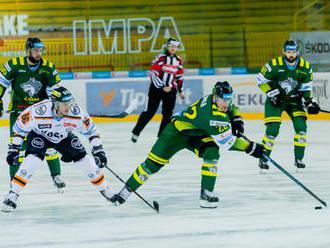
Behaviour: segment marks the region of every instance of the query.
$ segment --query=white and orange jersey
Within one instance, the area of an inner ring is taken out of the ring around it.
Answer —
[[[52,101],[47,99],[29,107],[22,112],[17,119],[13,127],[14,137],[13,144],[21,144],[24,138],[32,131],[43,136],[52,143],[58,143],[67,137],[70,132],[77,132],[83,134],[93,145],[97,145],[101,144],[98,131],[95,124],[87,113],[79,107],[81,106],[74,103],[71,105],[69,113],[63,117],[60,118],[54,115]]]

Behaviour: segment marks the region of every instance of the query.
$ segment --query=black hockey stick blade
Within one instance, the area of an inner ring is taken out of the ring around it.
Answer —
[[[319,111],[325,113],[330,113],[330,111],[322,109]]]
[[[126,110],[122,112],[123,113],[109,115],[105,114],[96,114],[90,116],[92,117],[96,117],[113,118],[123,118],[127,116],[133,112],[137,107],[138,103],[138,101],[135,97],[135,99],[133,99],[129,105],[126,109]]]
[[[153,200],[153,205],[155,210],[156,210],[157,213],[159,213],[159,206],[158,202],[154,201]]]

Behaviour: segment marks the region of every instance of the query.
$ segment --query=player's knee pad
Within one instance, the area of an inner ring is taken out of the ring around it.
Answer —
[[[58,153],[55,149],[51,148],[50,148],[48,149],[47,150],[45,156],[45,157],[47,161],[50,160],[54,160],[58,158],[59,158],[59,154]]]
[[[94,158],[86,154],[85,156],[76,161],[75,162],[75,166],[82,171],[92,180],[96,179],[100,174],[100,169],[95,163]]]
[[[219,148],[215,143],[214,141],[209,141],[211,142],[207,142],[202,145],[199,150],[199,155],[201,158],[202,156],[204,160],[210,160],[208,161],[214,160],[218,160],[219,158]]]
[[[269,136],[276,138],[278,136],[281,123],[279,122],[273,122],[266,124],[266,135]]]
[[[164,165],[156,162],[148,158],[144,163],[141,164],[143,164],[143,168],[145,169],[148,174],[153,174],[159,171]]]
[[[148,165],[147,162],[144,162],[139,165],[133,174],[133,178],[141,185],[148,180],[149,176],[155,173],[157,171],[153,170],[153,166]]]
[[[201,174],[205,176],[211,176],[216,177],[218,174],[218,160],[216,159],[211,160],[205,159],[204,158],[202,165]]]
[[[294,128],[296,133],[305,132],[306,134],[307,130],[307,126],[306,119],[302,117],[298,117],[293,120],[293,122]]]

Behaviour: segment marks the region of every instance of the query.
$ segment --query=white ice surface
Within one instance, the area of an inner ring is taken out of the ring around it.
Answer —
[[[116,208],[107,203],[79,170],[75,170],[73,164],[63,164],[62,169],[63,178],[67,184],[66,192],[61,195],[55,193],[46,164],[40,167],[22,193],[16,211],[11,214],[0,213],[0,247],[50,247],[55,248],[126,247],[190,247],[253,247],[273,247],[326,248],[330,247],[330,213],[328,209],[314,210],[320,204],[276,169],[272,167],[268,174],[262,176],[257,168],[257,161],[244,153],[221,151],[220,172],[216,188],[221,201],[219,209],[201,209],[198,205],[200,186],[200,160],[188,151],[182,151],[177,154],[165,168],[151,178],[139,191],[148,200],[157,200],[160,205],[160,215],[156,214],[139,199],[134,196],[124,205]],[[330,123],[309,121],[308,145],[305,160],[307,167],[303,173],[296,173],[293,164],[293,134],[291,122],[283,122],[272,157],[324,200],[330,202],[330,166],[329,161],[330,149]],[[130,143],[130,132],[134,123],[99,124],[111,167],[122,176],[125,180],[143,160],[154,142],[159,123],[150,123],[142,134],[137,144]],[[1,140],[0,193],[2,198],[8,191],[8,172],[5,160],[8,136],[7,128],[0,127]],[[246,121],[246,134],[253,139],[260,141],[265,131],[261,121]],[[115,190],[119,190],[122,184],[105,169],[106,176]]]

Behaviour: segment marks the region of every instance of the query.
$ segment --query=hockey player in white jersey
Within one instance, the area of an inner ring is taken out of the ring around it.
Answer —
[[[10,190],[4,199],[2,211],[10,212],[17,207],[17,200],[21,191],[30,179],[36,169],[40,166],[41,162],[45,157],[46,149],[53,148],[63,155],[61,160],[65,162],[74,162],[75,166],[89,177],[91,181],[105,198],[109,201],[113,194],[107,185],[104,176],[99,170],[107,164],[107,160],[98,131],[94,123],[88,114],[79,107],[74,101],[72,94],[65,87],[60,87],[53,90],[49,99],[40,102],[29,107],[21,113],[13,127],[14,133],[14,137],[12,142],[9,146],[7,161],[9,165],[14,165],[18,163],[20,147],[22,145],[24,138],[27,138],[27,147],[24,160],[19,169],[11,181]],[[94,159],[86,153],[85,149],[77,136],[72,133],[72,131],[81,133],[88,139],[91,146]]]

